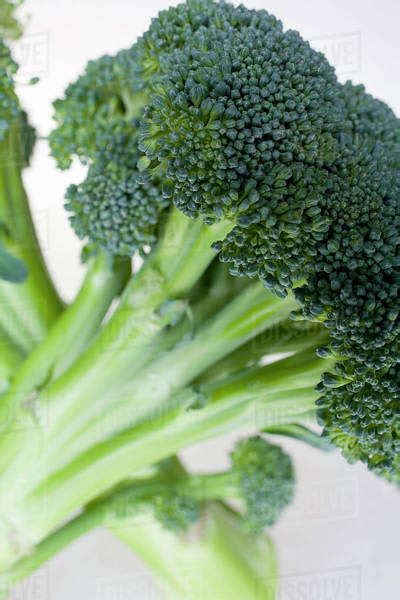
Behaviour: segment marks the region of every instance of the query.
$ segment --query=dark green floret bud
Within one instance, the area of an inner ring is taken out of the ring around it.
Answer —
[[[249,28],[267,31],[273,28],[282,30],[282,25],[280,21],[265,11],[250,10],[242,5],[236,7],[226,2],[216,2],[212,0],[190,0],[160,12],[157,18],[153,19],[149,29],[138,41],[136,48],[138,74],[142,80],[148,84],[153,84],[162,73],[169,69],[169,60],[174,51],[183,49],[187,44],[191,44],[194,36],[201,36],[202,32],[225,32],[243,30]]]

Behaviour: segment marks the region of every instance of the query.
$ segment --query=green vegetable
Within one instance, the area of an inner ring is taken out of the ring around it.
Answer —
[[[51,151],[61,168],[68,168],[75,157],[88,166],[85,180],[67,190],[67,208],[76,235],[88,242],[111,279],[105,278],[90,315],[91,294],[83,292],[20,370],[2,401],[7,420],[3,420],[0,452],[6,498],[2,498],[4,543],[0,546],[0,566],[6,569],[53,533],[72,514],[133,475],[194,443],[245,425],[315,441],[315,436],[294,424],[316,411],[325,436],[351,461],[361,460],[377,474],[399,481],[399,203],[400,121],[385,104],[369,96],[361,85],[340,84],[325,57],[267,13],[205,0],[192,0],[161,13],[144,36],[129,49],[93,61],[55,104],[56,128],[50,136]],[[197,512],[191,503],[178,503],[179,519],[164,496],[157,506],[158,514],[179,525]],[[254,491],[253,467],[259,467],[239,445],[234,454],[234,464],[243,467],[242,489]],[[115,309],[101,327],[106,310],[124,281],[124,262],[133,258],[136,266]],[[259,496],[246,496],[250,527],[273,522],[277,514],[268,507],[254,519],[253,506]],[[279,453],[267,449],[264,460],[278,463],[285,481],[291,469]],[[276,502],[286,504],[291,493],[285,488]],[[261,443],[258,438],[249,443],[255,452]],[[257,484],[266,499],[269,490]]]

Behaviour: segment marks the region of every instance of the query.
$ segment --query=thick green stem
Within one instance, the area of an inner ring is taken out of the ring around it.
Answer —
[[[31,543],[36,543],[50,532],[72,512],[89,501],[96,495],[130,476],[134,472],[174,454],[183,448],[206,439],[243,427],[254,427],[258,429],[274,423],[285,423],[299,419],[312,408],[318,395],[314,388],[329,361],[313,357],[312,350],[302,354],[259,369],[251,370],[240,376],[197,389],[189,388],[171,400],[169,408],[165,407],[165,412],[117,437],[99,445],[82,455],[41,485],[35,492],[10,508],[12,525],[25,535]],[[203,408],[197,408],[203,403]]]
[[[21,132],[18,127],[14,127],[1,143],[0,153],[2,160],[0,171],[0,220],[7,228],[11,252],[23,261],[28,271],[28,278],[23,284],[0,282],[0,326],[28,352],[45,336],[49,328],[62,311],[62,304],[52,284],[42,256],[36,235],[22,179],[20,158],[21,154]]]
[[[179,211],[173,210],[158,247],[149,258],[137,276],[133,278],[126,288],[119,307],[97,338],[80,359],[57,380],[33,398],[34,412],[30,401],[26,411],[26,426],[23,417],[24,428],[16,426],[17,434],[12,428],[5,445],[10,444],[11,451],[6,449],[2,456],[7,457],[14,454],[14,448],[18,445],[19,451],[17,457],[9,466],[7,473],[3,478],[4,483],[10,474],[9,498],[15,482],[15,473],[24,471],[27,484],[26,473],[30,472],[34,481],[44,461],[43,450],[51,424],[63,419],[67,422],[95,400],[111,393],[116,394],[118,385],[129,380],[133,371],[146,361],[148,355],[155,354],[151,344],[166,325],[175,322],[186,308],[186,302],[179,299],[187,295],[215,257],[211,245],[232,227],[232,223],[222,222],[210,227],[200,222],[186,218]],[[191,264],[190,269],[185,261]]]
[[[202,521],[189,539],[177,536],[161,527],[155,519],[132,519],[124,525],[120,523],[111,528],[114,534],[126,544],[149,566],[167,595],[168,600],[231,600],[235,598],[246,600],[275,600],[277,591],[278,579],[277,562],[272,542],[265,534],[256,537],[251,535],[246,531],[234,512],[220,504],[214,503],[208,506]]]
[[[76,363],[38,398],[37,407],[45,421],[69,422],[96,398],[97,401],[131,379],[132,373],[140,368],[154,351],[152,344],[164,327],[179,320],[186,308],[185,296],[215,257],[215,253],[211,247],[212,242],[222,236],[233,226],[229,223],[222,222],[212,227],[208,227],[197,221],[190,220],[174,209],[158,248],[128,285],[122,297],[120,305],[94,342]]]

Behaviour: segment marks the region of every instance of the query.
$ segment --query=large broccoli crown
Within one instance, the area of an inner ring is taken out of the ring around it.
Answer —
[[[187,42],[179,41],[182,47],[163,58],[141,129],[140,148],[148,158],[141,163],[163,172],[168,183],[167,195],[184,213],[213,221],[224,215],[236,221],[236,226],[216,247],[222,260],[229,262],[233,273],[260,277],[268,287],[283,297],[296,283],[306,282],[297,292],[305,318],[322,320],[329,329],[332,341],[329,350],[338,359],[337,373],[325,376],[319,413],[328,433],[349,458],[361,459],[375,470],[391,474],[396,469],[399,440],[398,363],[399,319],[399,199],[400,131],[399,121],[387,106],[367,94],[362,86],[340,85],[325,59],[292,31],[285,32],[263,14],[259,16],[264,26],[199,27]],[[236,10],[217,4],[219,10]]]
[[[238,480],[239,491],[246,507],[245,519],[252,530],[257,531],[276,522],[282,512],[292,501],[294,492],[294,473],[291,459],[279,446],[271,444],[261,437],[253,437],[241,441],[237,443],[231,455],[232,468]]]
[[[264,27],[220,30],[200,29],[183,50],[174,53],[169,67],[155,87],[155,92],[149,103],[142,128],[140,148],[146,153],[151,165],[158,164],[163,168],[174,203],[189,216],[201,215],[212,222],[224,215],[235,218],[237,226],[218,247],[222,259],[233,263],[235,272],[252,276],[258,274],[280,294],[302,274],[304,264],[318,242],[325,225],[316,206],[324,181],[317,167],[331,164],[337,153],[338,140],[333,135],[342,120],[342,104],[338,99],[336,79],[332,68],[321,54],[316,52],[293,31],[284,32],[262,14]],[[299,239],[304,247],[300,253]]]

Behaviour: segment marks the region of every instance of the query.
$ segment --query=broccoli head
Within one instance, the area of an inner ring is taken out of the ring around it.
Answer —
[[[165,54],[141,126],[140,148],[145,155],[140,167],[161,171],[168,184],[164,192],[185,214],[214,222],[224,216],[236,223],[230,233],[215,245],[221,259],[231,264],[232,273],[258,277],[281,297],[294,287],[304,318],[322,320],[332,336],[328,353],[337,357],[336,373],[326,375],[319,387],[322,393],[319,414],[327,433],[351,459],[361,459],[376,471],[397,469],[399,423],[398,396],[399,283],[399,121],[386,105],[367,94],[362,86],[339,85],[333,70],[322,55],[314,50],[295,32],[285,31],[261,12],[262,27],[226,24],[223,28],[201,26],[173,52]],[[218,9],[232,11],[223,4]]]
[[[279,446],[271,444],[261,437],[255,437],[239,441],[231,455],[233,473],[238,481],[239,493],[246,507],[246,521],[251,529],[257,531],[267,526],[273,525],[278,519],[283,509],[287,507],[292,501],[294,492],[294,473],[291,458]]]

